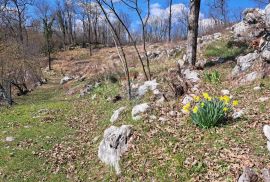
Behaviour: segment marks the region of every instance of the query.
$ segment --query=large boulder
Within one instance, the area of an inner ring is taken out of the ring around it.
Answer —
[[[265,24],[265,16],[264,11],[257,8],[248,8],[250,9],[246,9],[243,13],[243,17],[244,15],[243,21],[240,22],[234,25],[232,28],[234,35],[234,37],[238,40],[253,40],[255,36],[256,37],[260,37],[264,32]]]
[[[108,128],[104,131],[104,135],[102,140],[99,146],[98,155],[99,159],[106,164],[114,167],[117,175],[121,173],[120,165],[119,164],[120,158],[128,149],[128,145],[130,140],[133,133],[132,127],[129,125],[123,125],[120,127],[112,126]]]
[[[254,61],[258,59],[259,58],[259,54],[255,52],[254,53],[250,53],[244,56],[241,56],[237,58],[237,64],[235,68],[233,69],[232,74],[234,76],[236,76],[241,72],[245,71],[253,65]]]

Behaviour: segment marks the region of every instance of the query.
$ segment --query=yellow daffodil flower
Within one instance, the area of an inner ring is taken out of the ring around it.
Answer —
[[[225,106],[223,109],[224,112],[227,112],[228,110],[227,106],[226,108]]]
[[[225,95],[226,96],[220,96],[222,97],[218,98],[226,104],[228,104],[230,101],[231,100],[230,97]]]
[[[238,100],[234,100],[232,104],[233,106],[237,106],[239,103],[239,101]]]
[[[197,113],[198,111],[198,106],[195,106],[193,109],[193,113]]]
[[[199,102],[201,98],[199,96],[195,96],[193,97],[195,102]]]
[[[186,103],[188,104],[184,105],[182,109],[186,112],[189,112],[191,105],[190,103]]]
[[[206,100],[211,101],[212,99],[209,95],[208,93],[203,93],[203,96]]]

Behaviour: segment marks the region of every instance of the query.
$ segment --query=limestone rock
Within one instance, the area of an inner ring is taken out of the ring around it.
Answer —
[[[139,87],[137,93],[140,97],[145,95],[147,93],[145,92],[152,91],[153,91],[157,88],[158,84],[156,81],[156,79],[153,80],[144,82],[144,84]]]
[[[112,126],[108,128],[104,131],[104,135],[102,140],[99,146],[98,155],[99,159],[106,164],[114,167],[115,171],[118,176],[121,172],[120,166],[119,164],[120,158],[128,149],[128,144],[130,140],[133,133],[132,127],[129,125],[123,125],[120,127]]]
[[[262,172],[262,174],[264,182],[270,182],[270,170],[268,169],[263,169]],[[270,16],[270,15],[269,14],[269,16]]]
[[[258,181],[258,177],[256,173],[254,172],[252,168],[246,167],[243,172],[239,179],[238,178],[238,182],[256,182]]]
[[[64,76],[60,81],[61,86],[62,85],[74,79],[73,77],[69,76]]]
[[[237,65],[240,67],[240,71],[246,71],[247,69],[251,67],[254,61],[259,58],[259,54],[255,52],[254,53],[250,53],[244,56],[242,56],[238,57],[237,61]]]
[[[119,109],[115,110],[112,116],[111,117],[110,122],[113,123],[118,120],[122,112],[125,111],[126,107],[120,107]]]
[[[263,130],[264,134],[268,140],[269,142],[270,140],[270,126],[268,125],[264,125]]]
[[[132,112],[132,116],[133,120],[137,120],[141,119],[141,115],[140,114],[144,113],[150,109],[150,106],[146,103],[142,103],[144,104],[140,104],[133,107]]]
[[[186,69],[182,72],[184,76],[187,80],[188,80],[194,83],[199,82],[200,81],[199,74],[199,73],[193,70],[187,69]]]

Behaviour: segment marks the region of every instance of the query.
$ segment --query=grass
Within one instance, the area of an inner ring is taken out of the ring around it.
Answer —
[[[205,57],[209,58],[212,57],[220,57],[226,60],[228,59],[232,59],[238,56],[246,51],[248,47],[247,46],[246,44],[237,44],[231,41],[223,40],[219,40],[221,41],[216,41],[208,45],[205,49],[204,53]]]

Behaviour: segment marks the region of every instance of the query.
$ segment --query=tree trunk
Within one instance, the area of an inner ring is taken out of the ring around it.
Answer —
[[[171,42],[171,36],[172,22],[172,0],[170,0],[169,7],[169,24],[168,37],[168,41]]]
[[[198,24],[200,8],[200,0],[190,0],[190,8],[189,19],[188,28],[187,47],[187,58],[190,65],[195,66],[196,60],[197,46],[198,28]]]

